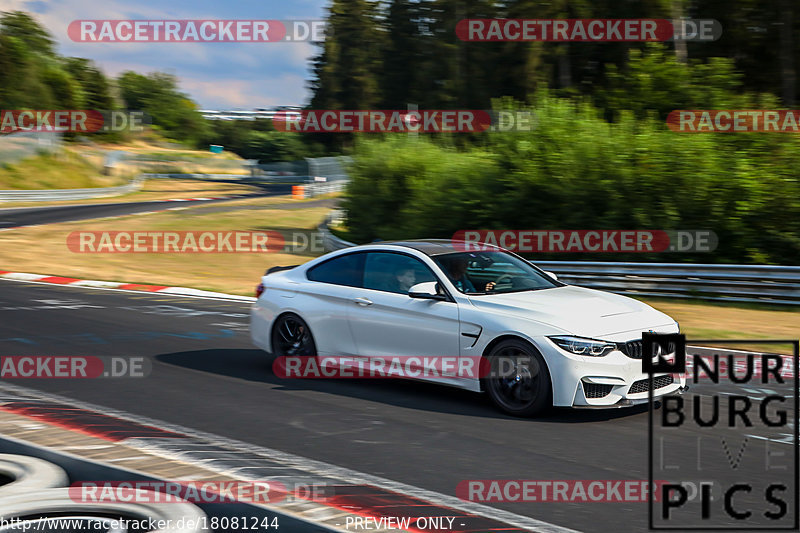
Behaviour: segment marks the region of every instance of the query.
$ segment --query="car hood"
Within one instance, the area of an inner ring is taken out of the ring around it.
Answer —
[[[645,304],[631,298],[596,290],[573,286],[564,286],[548,289],[476,296],[470,296],[471,303],[478,309],[533,320],[551,325],[575,335],[599,338],[612,336],[619,333],[633,331],[643,331],[654,327],[675,324],[673,319]]]

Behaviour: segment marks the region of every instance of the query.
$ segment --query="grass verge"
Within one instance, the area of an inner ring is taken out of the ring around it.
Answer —
[[[800,311],[789,306],[776,306],[702,302],[689,302],[664,299],[653,299],[639,298],[655,308],[669,315],[680,323],[681,331],[687,335],[687,341],[691,343],[692,339],[721,340],[779,339],[790,340],[800,338]],[[767,345],[747,344],[739,348],[754,350],[768,350]],[[780,353],[787,353],[788,346],[783,346]]]
[[[61,150],[51,154],[42,154],[26,158],[16,163],[8,163],[0,165],[0,190],[22,190],[67,189],[109,187],[123,184],[129,180],[123,176],[105,176],[101,174],[101,169],[72,151],[66,150]]]
[[[331,208],[326,206],[286,209],[281,209],[283,203],[271,198],[263,198],[260,207],[256,200],[249,202],[249,206],[262,208],[254,209],[202,213],[198,207],[141,216],[134,215],[105,220],[81,221],[18,229],[0,232],[0,269],[4,270],[59,275],[79,278],[174,286],[183,286],[242,295],[251,295],[262,273],[270,266],[300,264],[307,261],[319,253],[292,254],[288,253],[151,253],[73,253],[66,246],[67,235],[74,231],[182,231],[186,230],[213,231],[259,231],[270,230],[308,232],[314,230]]]

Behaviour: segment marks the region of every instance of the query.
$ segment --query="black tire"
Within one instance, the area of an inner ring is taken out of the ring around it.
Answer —
[[[317,354],[315,343],[309,327],[299,316],[293,313],[286,313],[277,318],[273,327],[271,337],[271,344],[274,356],[300,356],[315,357]]]
[[[488,355],[489,373],[483,380],[484,389],[496,407],[508,414],[520,417],[530,417],[541,413],[552,406],[552,388],[550,375],[543,357],[531,344],[520,339],[508,339],[497,344]]]
[[[42,459],[20,455],[8,454],[0,454],[0,476],[13,480],[0,486],[0,498],[20,493],[40,490],[50,488],[68,486],[69,478],[64,470],[58,466]]]

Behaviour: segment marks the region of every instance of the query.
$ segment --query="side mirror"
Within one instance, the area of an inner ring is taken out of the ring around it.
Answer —
[[[558,278],[556,274],[552,272],[548,271],[543,271],[553,279],[556,280],[558,280]]]
[[[437,288],[437,282],[434,281],[430,282],[425,282],[416,284],[409,289],[408,293],[409,297],[414,298],[438,300],[445,300],[446,298],[445,294],[440,294]]]

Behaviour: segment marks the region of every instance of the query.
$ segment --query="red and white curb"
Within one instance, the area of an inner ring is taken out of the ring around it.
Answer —
[[[0,269],[0,279],[6,279],[18,281],[55,284],[59,285],[90,288],[145,292],[163,294],[199,297],[232,300],[253,301],[257,299],[252,297],[208,291],[185,287],[167,286],[94,280],[39,274],[4,271]]]

